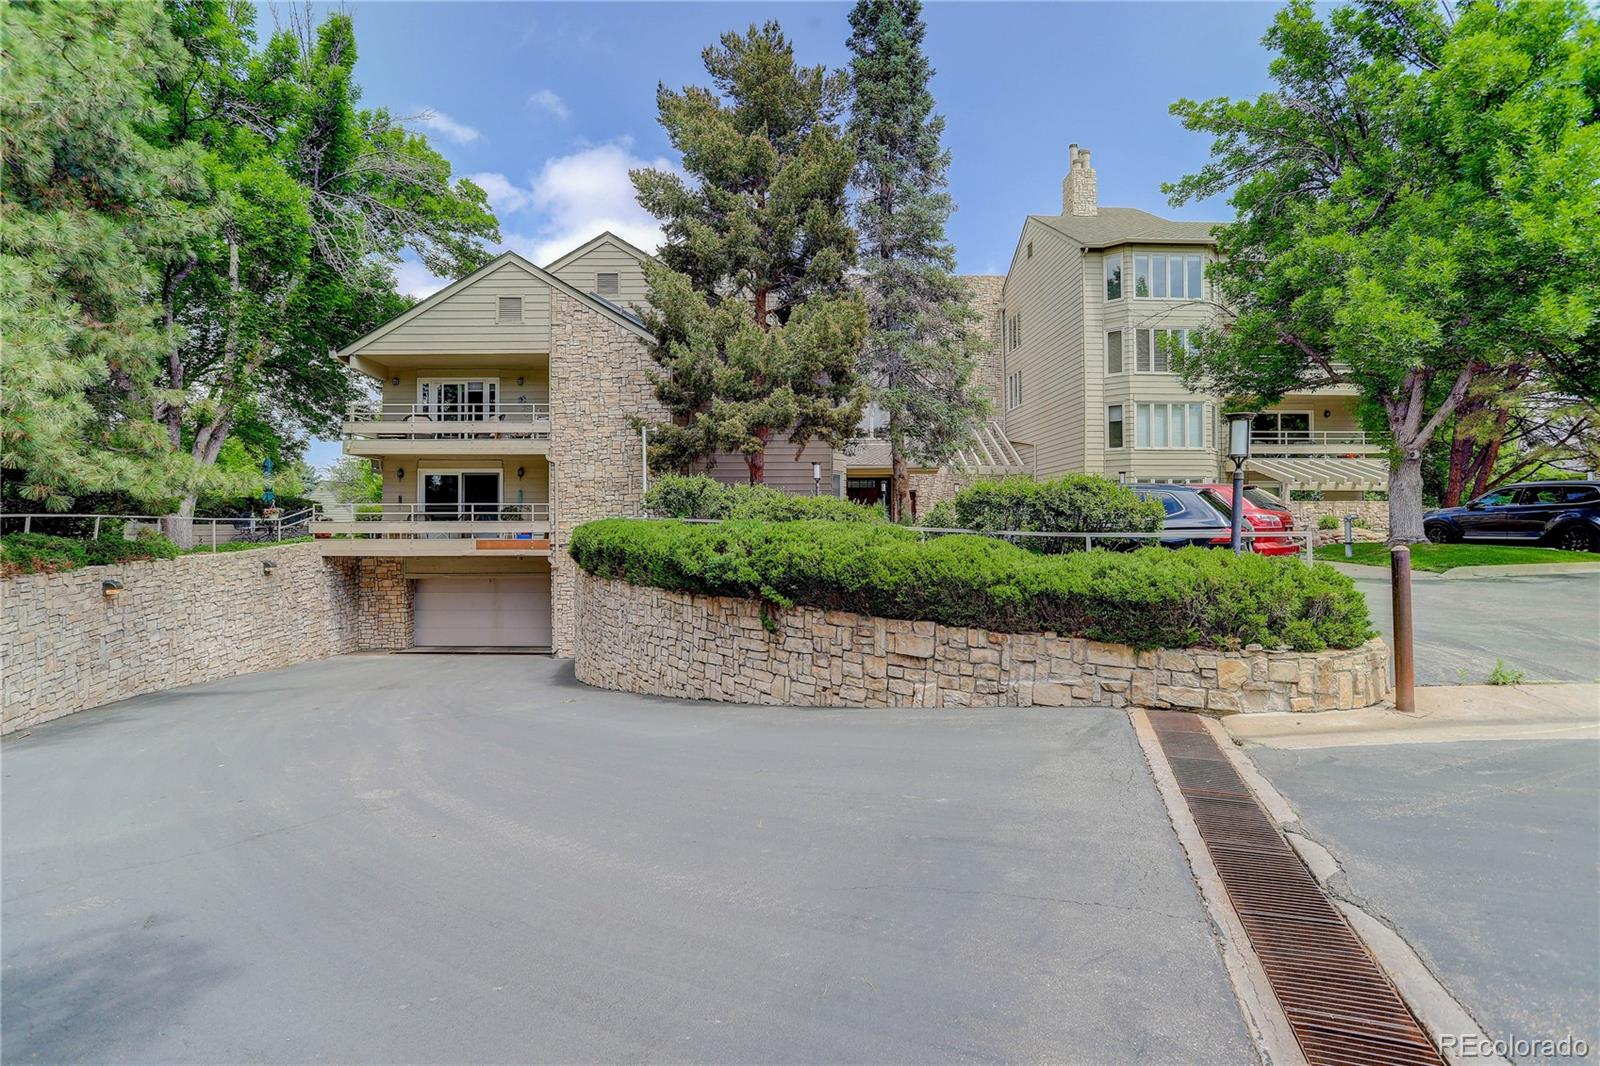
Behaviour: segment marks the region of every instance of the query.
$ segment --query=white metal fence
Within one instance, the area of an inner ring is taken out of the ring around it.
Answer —
[[[188,528],[192,545],[198,548],[209,547],[212,551],[233,542],[272,543],[309,535],[309,524],[316,513],[315,507],[270,518],[261,516],[197,517],[79,513],[7,513],[0,516],[0,530],[7,532],[48,532],[52,524],[66,522],[82,527],[87,526],[92,537],[98,539],[104,529],[120,523],[123,536],[143,530],[161,531],[163,521],[171,521]]]

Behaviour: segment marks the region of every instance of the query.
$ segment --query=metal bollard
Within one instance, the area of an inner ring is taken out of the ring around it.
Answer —
[[[1415,711],[1413,625],[1410,548],[1406,545],[1392,545],[1391,550],[1391,588],[1395,675],[1395,704],[1398,711],[1410,713]]]
[[[1353,546],[1354,542],[1353,533],[1353,524],[1358,516],[1354,514],[1348,514],[1343,517],[1344,533],[1344,554],[1347,559],[1353,557]]]

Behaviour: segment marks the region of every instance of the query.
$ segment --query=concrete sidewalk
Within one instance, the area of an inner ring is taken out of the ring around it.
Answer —
[[[1600,737],[1600,684],[1537,684],[1514,686],[1435,686],[1417,688],[1417,712],[1405,715],[1387,706],[1357,710],[1301,714],[1283,713],[1236,715],[1221,720],[1231,737],[1239,742],[1286,749],[1482,740],[1575,739]]]

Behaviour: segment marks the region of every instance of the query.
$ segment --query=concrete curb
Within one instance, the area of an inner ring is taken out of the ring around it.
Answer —
[[[1291,803],[1267,779],[1214,718],[1204,722],[1218,744],[1326,892],[1345,917],[1448,1063],[1511,1065],[1505,1058],[1475,1055],[1466,1057],[1440,1047],[1441,1035],[1481,1038],[1483,1046],[1491,1046],[1482,1027],[1432,972],[1414,949],[1387,922],[1353,902],[1343,887],[1344,877],[1342,867],[1332,852],[1297,829],[1299,818]]]
[[[1457,567],[1441,572],[1413,569],[1412,581],[1462,580],[1560,575],[1600,574],[1600,563],[1577,562],[1573,563],[1539,563]],[[1379,578],[1387,580],[1388,572],[1386,566],[1320,559],[1340,572],[1352,577]]]

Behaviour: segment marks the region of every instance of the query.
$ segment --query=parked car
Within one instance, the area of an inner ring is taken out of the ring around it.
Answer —
[[[1271,494],[1261,489],[1247,486],[1244,490],[1244,518],[1249,529],[1258,534],[1293,530],[1293,518],[1286,505]],[[1299,553],[1299,545],[1291,538],[1259,535],[1246,540],[1250,550],[1262,555],[1291,555]],[[1202,484],[1195,487],[1231,521],[1233,489],[1231,484]]]
[[[1141,499],[1158,501],[1164,509],[1162,532],[1174,535],[1160,538],[1159,544],[1168,547],[1228,545],[1230,538],[1230,518],[1203,494],[1199,486],[1183,484],[1139,483],[1129,486]],[[1148,545],[1150,541],[1144,540],[1137,543]]]
[[[1459,507],[1428,511],[1424,516],[1424,532],[1430,541],[1441,544],[1463,541],[1528,544],[1539,544],[1575,551],[1600,552],[1600,480],[1565,480],[1521,483],[1498,488]]]

